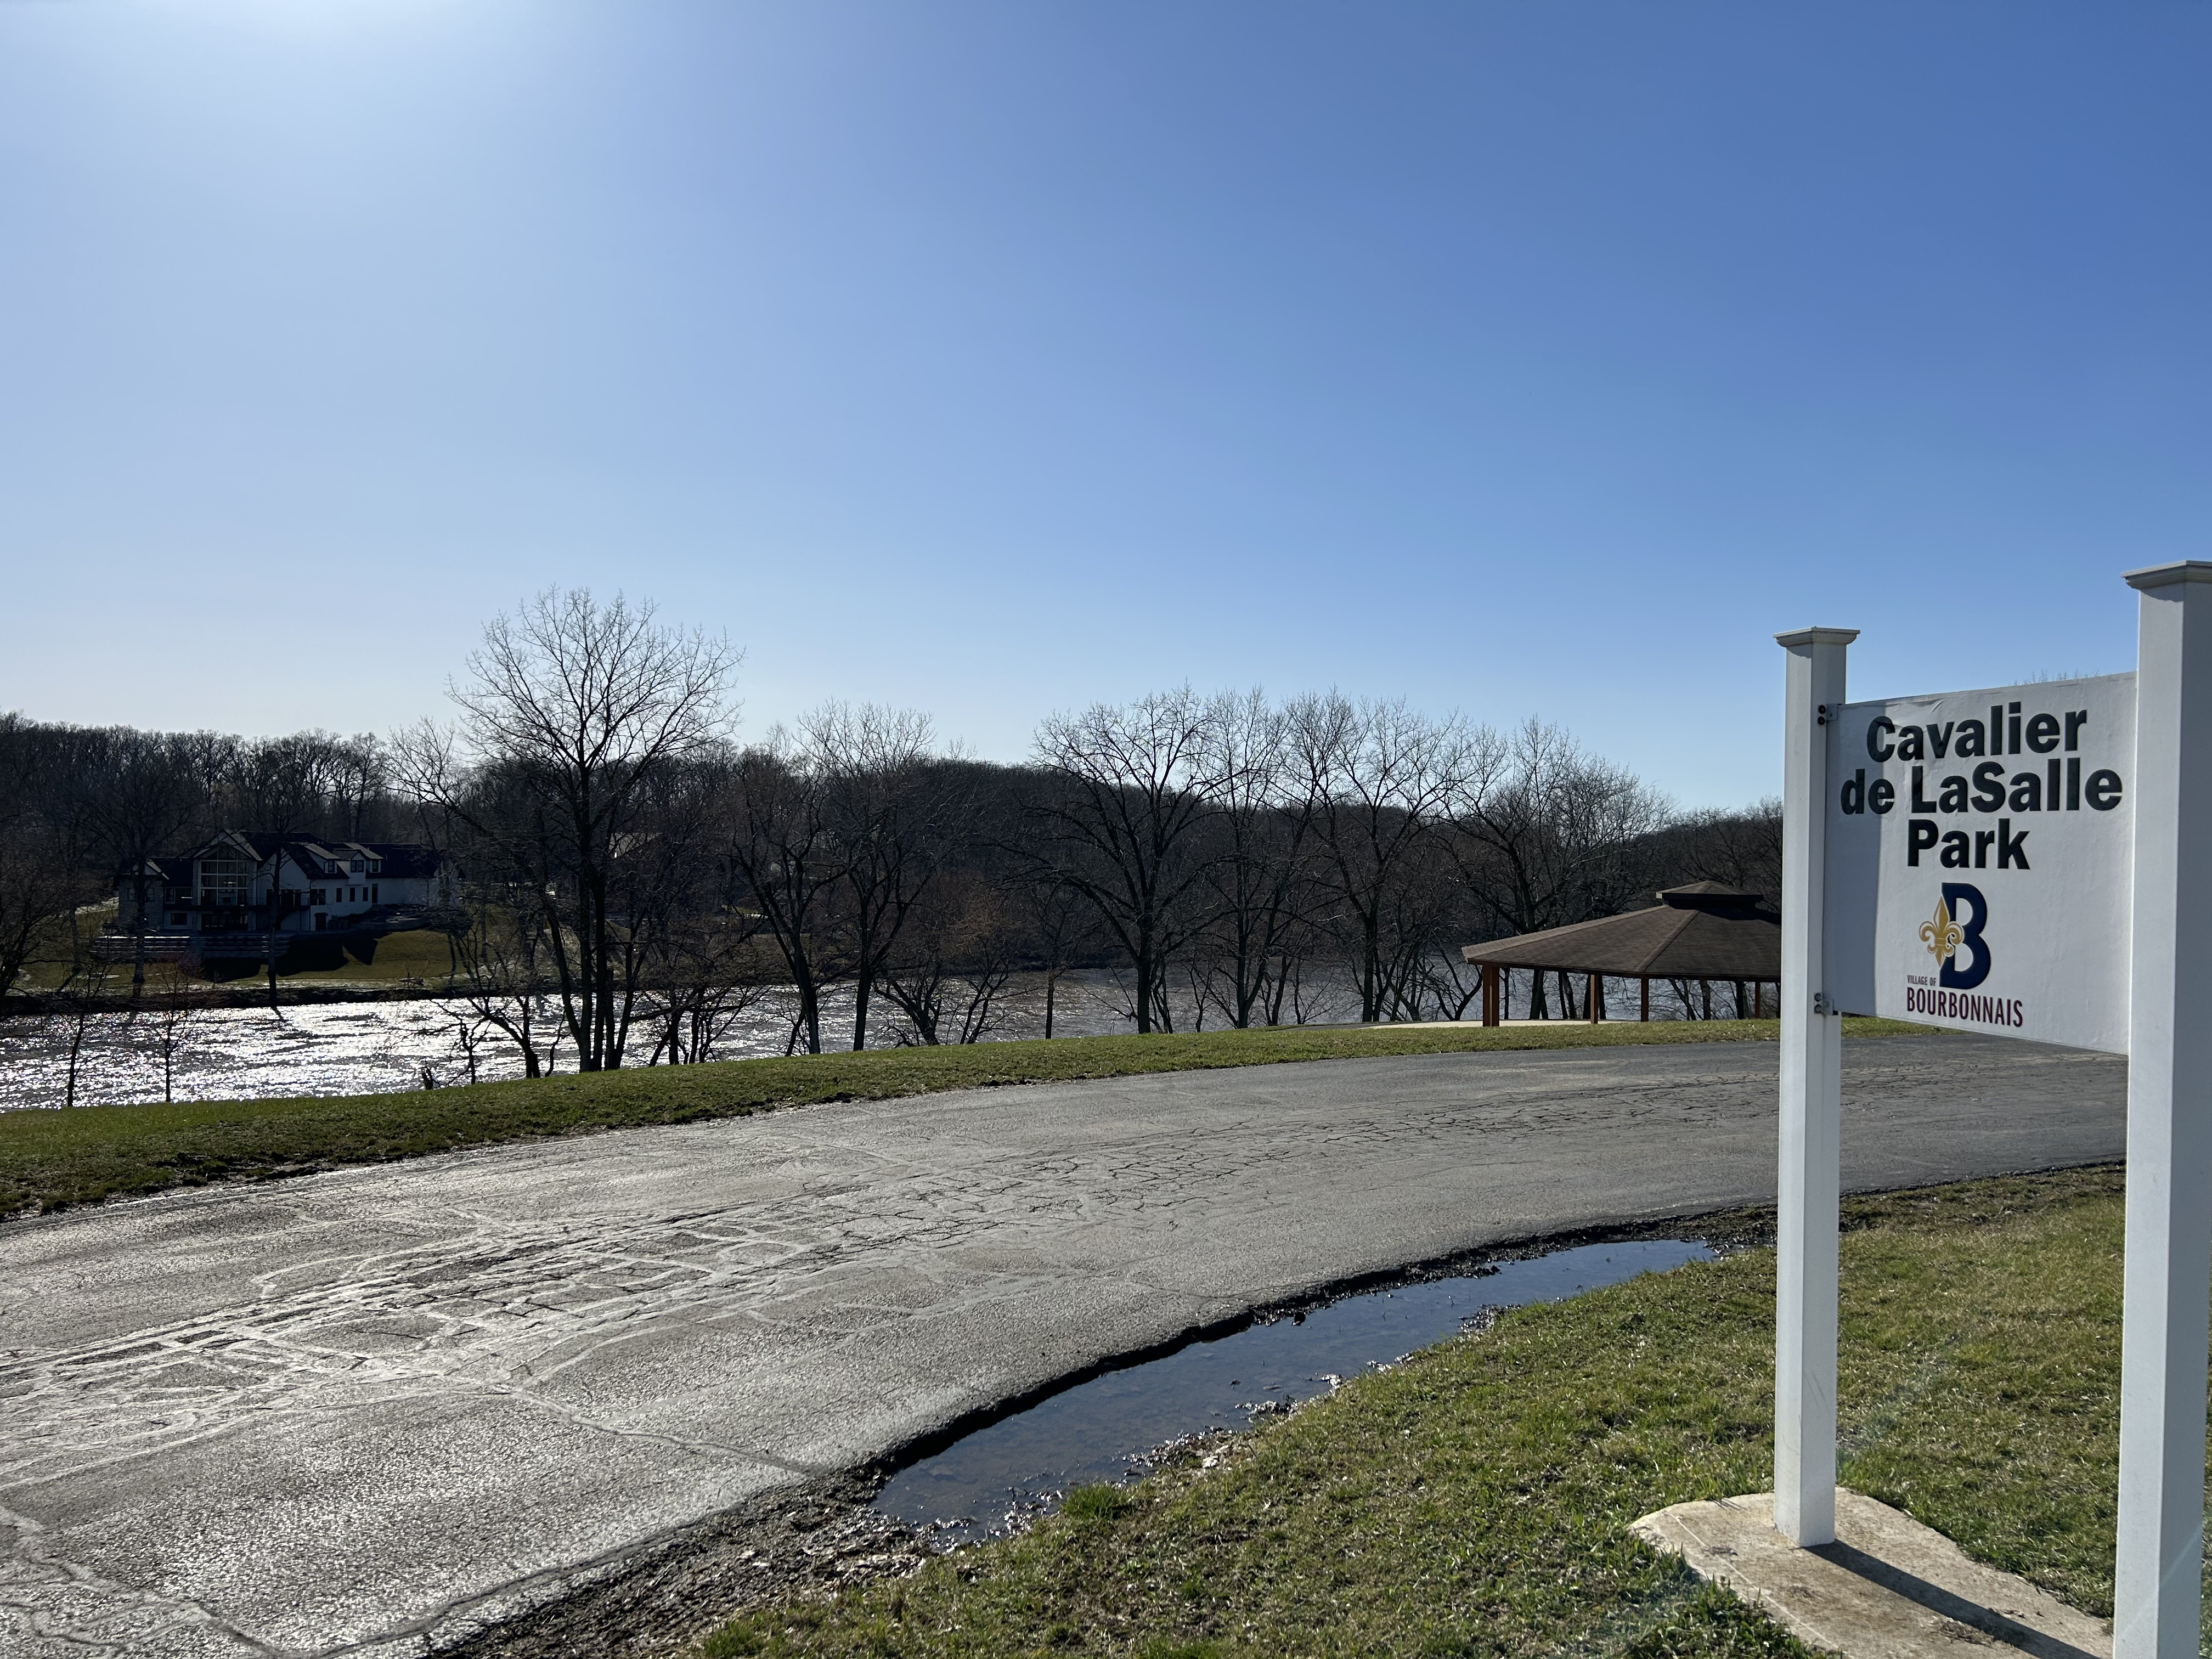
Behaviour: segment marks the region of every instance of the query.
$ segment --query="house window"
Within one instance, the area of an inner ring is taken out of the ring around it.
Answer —
[[[377,885],[372,884],[369,889],[369,902],[373,904],[378,902],[377,894],[378,890]]]
[[[203,860],[199,866],[200,898],[202,903],[235,907],[247,902],[254,866],[246,860]]]
[[[170,926],[183,926],[186,920],[185,915],[181,912],[172,912],[169,917]]]

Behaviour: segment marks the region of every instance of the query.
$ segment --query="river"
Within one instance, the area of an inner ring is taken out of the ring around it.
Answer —
[[[61,1107],[70,1103],[69,1048],[77,1038],[76,1105],[187,1101],[368,1093],[421,1087],[426,1075],[440,1085],[522,1076],[520,1051],[457,1000],[419,998],[290,1006],[202,1009],[172,1023],[158,1013],[92,1015],[80,1035],[60,1019],[26,1016],[0,1021],[0,1110]],[[1123,992],[1110,972],[1085,971],[1061,975],[1055,998],[1054,1035],[1069,1036],[1133,1032]],[[787,1053],[797,1006],[795,991],[769,988],[720,1035],[708,1057],[718,1060]],[[1004,994],[986,1040],[1030,1038],[1044,1035],[1044,975],[1016,975]],[[848,986],[825,995],[822,1025],[825,1046],[842,1048],[850,1042],[851,993]],[[870,1048],[894,1047],[908,1029],[887,999],[872,1005]],[[1308,1000],[1307,1023],[1356,1022],[1358,1008],[1347,990]],[[1637,1017],[1632,981],[1607,989],[1608,1013],[1615,1018]],[[1178,1030],[1193,1029],[1195,1010],[1187,990],[1171,999]],[[629,1060],[641,1064],[652,1052],[653,1037],[634,1030]],[[1654,1014],[1680,1018],[1673,999],[1654,985]],[[574,1069],[566,1042],[554,1053],[555,1070]],[[1209,1030],[1223,1023],[1210,1012]]]

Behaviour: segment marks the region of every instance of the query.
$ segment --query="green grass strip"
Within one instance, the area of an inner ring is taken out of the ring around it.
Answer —
[[[1761,1250],[1504,1316],[1489,1333],[1444,1343],[1237,1441],[1213,1470],[1181,1467],[1127,1491],[1088,1487],[1027,1536],[939,1559],[909,1579],[757,1612],[724,1627],[705,1644],[711,1659],[1000,1659],[1105,1654],[1163,1659],[1565,1655],[1803,1658],[1803,1650],[1761,1615],[1630,1538],[1629,1522],[1668,1504],[1770,1489],[1774,1261]],[[1842,1478],[1949,1534],[1970,1553],[2109,1617],[2116,1450],[2122,1213],[2119,1172],[2106,1169],[1985,1182],[1851,1203],[1842,1264]]]
[[[996,1042],[655,1067],[385,1094],[0,1112],[0,1216],[45,1211],[221,1179],[269,1177],[492,1144],[618,1127],[683,1122],[828,1102],[881,1099],[958,1089],[1297,1061],[1470,1051],[1587,1048],[1649,1043],[1774,1040],[1779,1026],[1772,1020],[1500,1027],[1315,1027]],[[1904,1033],[1926,1029],[1892,1021],[1849,1020],[1852,1034]]]

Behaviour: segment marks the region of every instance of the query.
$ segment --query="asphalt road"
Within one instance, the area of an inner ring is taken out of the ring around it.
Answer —
[[[1197,1327],[1358,1276],[1519,1237],[1771,1200],[1776,1049],[1719,1044],[1324,1062],[942,1095],[469,1152],[250,1188],[204,1189],[0,1229],[0,1650],[12,1656],[422,1653],[560,1592],[580,1568],[783,1483],[865,1462],[977,1408]],[[2124,1062],[1992,1038],[1859,1040],[1845,1046],[1845,1182],[1862,1189],[2113,1158],[2123,1152]]]

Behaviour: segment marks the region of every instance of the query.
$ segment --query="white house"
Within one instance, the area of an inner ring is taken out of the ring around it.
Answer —
[[[198,945],[216,945],[215,936],[254,935],[254,949],[271,927],[280,933],[386,932],[410,925],[422,910],[452,902],[452,875],[441,851],[417,844],[330,842],[307,837],[226,830],[182,856],[150,860],[144,869],[145,932]],[[126,870],[119,880],[117,928],[126,933],[138,930],[139,876]]]

